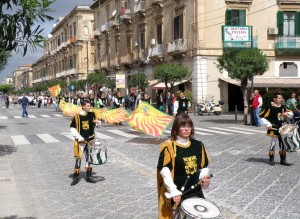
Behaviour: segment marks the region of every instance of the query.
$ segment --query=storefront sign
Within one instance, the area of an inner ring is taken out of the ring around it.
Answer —
[[[223,26],[223,42],[250,42],[251,40],[251,27],[249,26]]]
[[[116,74],[116,88],[125,88],[125,74]]]

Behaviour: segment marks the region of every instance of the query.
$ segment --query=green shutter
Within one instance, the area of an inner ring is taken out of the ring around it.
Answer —
[[[232,25],[231,18],[232,20],[232,11],[227,9],[225,13],[225,25]]]
[[[278,11],[277,14],[277,22],[278,32],[278,36],[283,36],[283,30],[284,16],[284,12],[282,11]]]
[[[296,36],[300,36],[300,12],[296,12],[295,27],[295,34]]]
[[[246,24],[246,10],[239,10],[239,21],[238,19],[239,26],[245,26]]]

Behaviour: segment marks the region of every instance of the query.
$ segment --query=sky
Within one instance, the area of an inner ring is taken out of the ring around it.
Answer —
[[[66,16],[68,14],[78,5],[91,5],[93,2],[93,0],[56,0],[51,6],[53,12],[49,13],[48,15],[54,18],[51,22],[48,21],[44,23],[40,22],[41,28],[44,29],[42,35],[46,37],[48,36],[52,29],[54,24],[55,24],[57,19],[62,16]],[[12,72],[16,69],[21,65],[26,64],[31,64],[38,60],[43,54],[43,49],[39,49],[36,51],[32,52],[28,49],[26,56],[23,57],[22,54],[17,54],[13,52],[11,57],[8,61],[8,63],[5,68],[1,73],[0,71],[0,83],[2,82],[5,77],[12,77]]]

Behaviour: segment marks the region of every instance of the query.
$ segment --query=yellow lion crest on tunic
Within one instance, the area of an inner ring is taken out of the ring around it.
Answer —
[[[188,175],[193,175],[196,171],[197,173],[197,160],[196,156],[193,156],[189,157],[183,158],[185,164],[185,168],[186,172]]]
[[[88,130],[89,128],[89,121],[82,121],[82,129],[84,130]]]

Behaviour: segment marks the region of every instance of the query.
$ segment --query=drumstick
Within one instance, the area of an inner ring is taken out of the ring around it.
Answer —
[[[185,188],[185,187],[187,183],[190,178],[190,176],[188,175],[182,187],[181,188],[181,192],[184,192]]]
[[[188,189],[182,193],[182,197],[183,196],[192,190],[197,186],[201,184],[202,182],[202,180],[199,181],[199,182],[193,185]],[[209,178],[213,177],[213,174],[208,175],[211,177]]]

